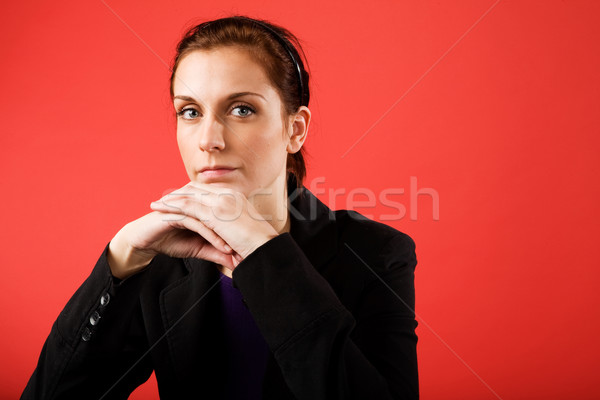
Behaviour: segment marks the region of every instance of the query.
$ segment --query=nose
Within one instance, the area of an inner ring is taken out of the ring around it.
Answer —
[[[201,150],[209,152],[221,151],[225,148],[224,133],[224,125],[214,117],[207,117],[204,122],[200,125],[199,132],[199,142],[198,144]]]

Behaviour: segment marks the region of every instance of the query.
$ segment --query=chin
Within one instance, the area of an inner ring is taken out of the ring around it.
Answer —
[[[212,179],[196,178],[193,182],[203,185],[208,185],[213,187],[224,188],[244,193],[247,196],[246,189],[241,185],[231,180],[216,179]]]

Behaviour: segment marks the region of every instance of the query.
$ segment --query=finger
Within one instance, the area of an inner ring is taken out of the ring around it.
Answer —
[[[229,222],[237,220],[243,213],[245,204],[235,199],[217,199],[213,202],[207,201],[205,194],[201,199],[194,197],[188,197],[174,198],[163,201],[155,202],[151,203],[151,208],[156,211],[166,212],[184,215],[190,217],[197,219],[210,229],[217,231],[221,222]]]
[[[210,208],[193,198],[187,197],[181,198],[174,198],[167,201],[162,201],[152,202],[150,206],[152,210],[169,214],[176,214],[180,215],[179,219],[183,216],[185,216],[196,219],[210,229],[214,228],[210,221],[211,214],[210,212]]]
[[[189,190],[187,191],[182,191],[169,193],[158,200],[151,203],[159,203],[164,204],[171,207],[175,207],[175,202],[182,202],[199,203],[210,207],[214,206],[219,195],[207,192],[194,190],[194,191]]]
[[[223,266],[226,268],[231,269],[235,268],[234,262],[233,262],[231,254],[226,254],[211,246],[203,246],[200,250],[196,256],[196,258],[207,260]]]
[[[168,198],[183,197],[201,195],[235,195],[236,192],[233,189],[220,187],[216,187],[212,185],[207,184],[203,184],[195,182],[189,182],[189,183],[180,188],[173,191],[164,195],[159,201]]]
[[[190,217],[176,213],[164,212],[159,211],[164,222],[176,228],[185,229],[198,233],[201,236],[215,248],[227,254],[231,254],[232,248],[217,234],[211,229],[195,218]]]

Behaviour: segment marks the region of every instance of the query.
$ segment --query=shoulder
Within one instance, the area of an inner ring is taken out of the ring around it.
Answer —
[[[414,288],[415,268],[417,264],[414,241],[409,235],[383,223],[371,220],[354,211],[339,210],[334,212],[337,235],[337,254],[324,275],[342,301],[358,320],[375,315],[393,315],[414,318]]]
[[[414,267],[416,265],[415,242],[409,235],[390,226],[370,219],[353,210],[338,210],[334,212],[338,235],[338,244],[343,251],[348,251],[362,262],[371,265],[378,269],[389,269],[399,265]]]

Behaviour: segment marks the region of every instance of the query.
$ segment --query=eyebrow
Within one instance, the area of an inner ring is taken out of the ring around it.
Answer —
[[[258,93],[252,92],[237,92],[230,94],[227,98],[227,100],[231,100],[237,98],[250,95],[260,97],[266,102],[266,98],[262,95]],[[173,99],[178,99],[186,101],[192,101],[196,102],[197,101],[193,97],[181,95],[176,95]]]

